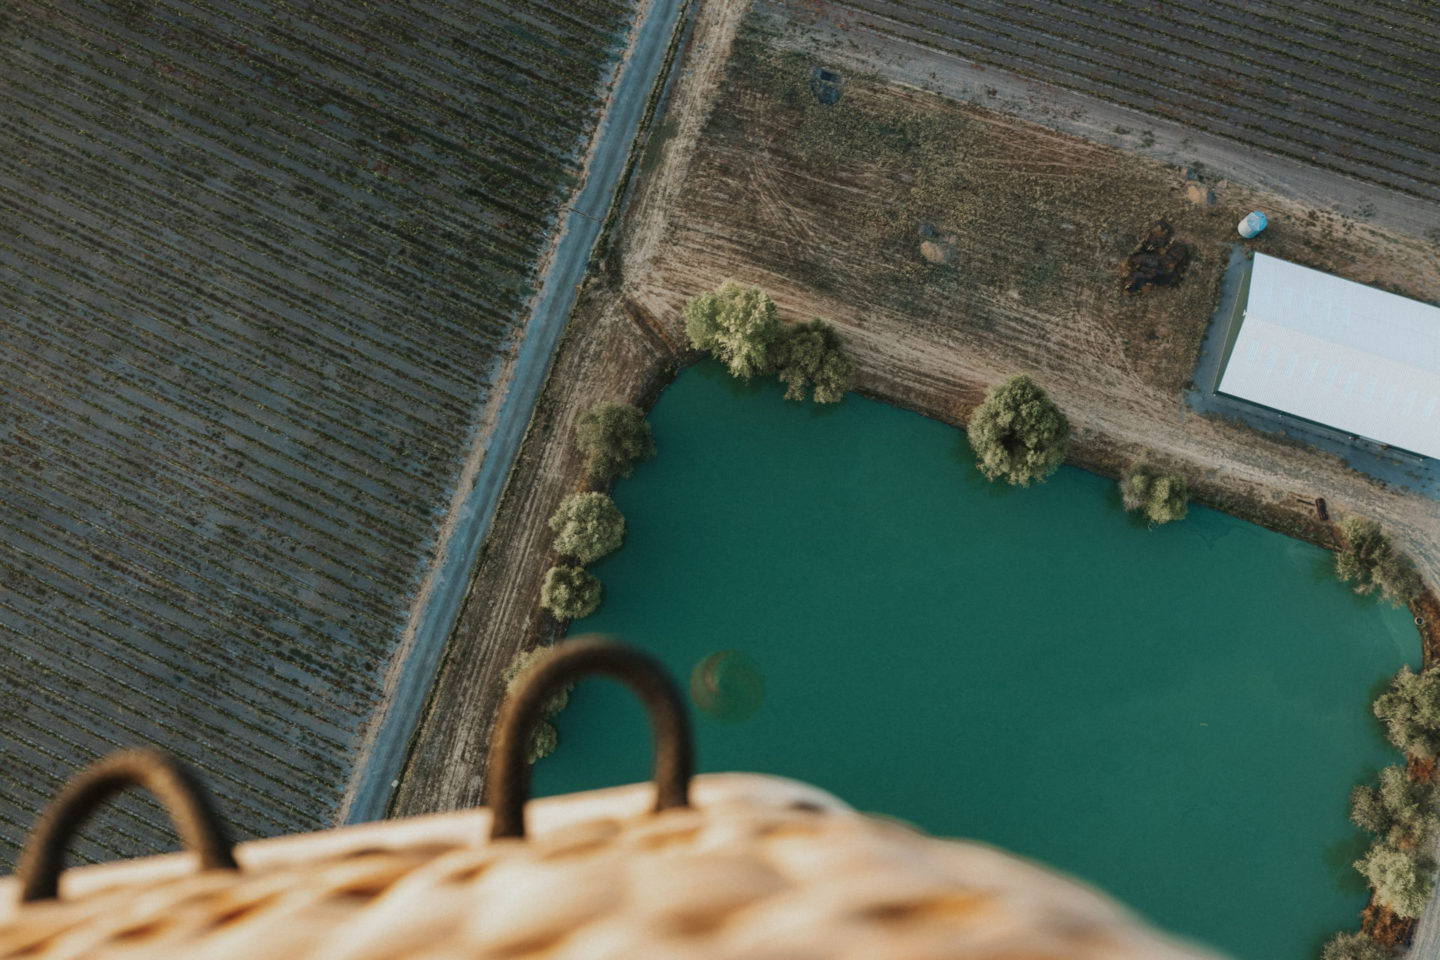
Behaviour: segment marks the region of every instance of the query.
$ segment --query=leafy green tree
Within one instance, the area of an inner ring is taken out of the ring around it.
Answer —
[[[1187,515],[1189,494],[1188,484],[1184,477],[1173,475],[1164,475],[1156,478],[1147,507],[1146,514],[1152,523],[1161,524],[1182,519]]]
[[[1364,784],[1353,787],[1351,794],[1351,808],[1350,819],[1356,825],[1378,837],[1386,836],[1394,824],[1393,815],[1380,798],[1378,791],[1374,788]]]
[[[977,467],[990,480],[1005,477],[1009,483],[1025,486],[1045,478],[1056,471],[1064,459],[1070,432],[1068,420],[1039,386],[1024,375],[1017,375],[988,390],[985,399],[972,416],[967,429],[970,444],[977,456]]]
[[[601,604],[602,586],[598,579],[580,567],[564,565],[549,568],[542,583],[541,598],[542,606],[560,619],[578,619],[591,615]]]
[[[585,471],[594,480],[606,484],[616,476],[629,477],[634,463],[653,457],[656,453],[651,427],[642,411],[629,403],[599,403],[584,413],[576,424],[576,446],[585,458]]]
[[[746,288],[732,280],[727,280],[714,291],[693,298],[683,307],[687,335],[694,348],[711,352],[726,365],[732,375],[743,380],[770,370],[770,346],[780,332],[777,310],[769,296],[757,288]]]
[[[1155,475],[1149,466],[1143,463],[1137,463],[1131,467],[1121,479],[1120,483],[1123,505],[1127,511],[1143,513],[1151,524],[1162,524],[1185,518],[1187,513],[1189,493],[1187,480],[1177,475]]]
[[[812,323],[790,328],[772,342],[771,359],[781,381],[787,385],[786,400],[804,401],[808,389],[813,383],[813,398],[818,403],[838,403],[855,382],[856,362],[844,348],[840,337],[831,326],[816,318]]]
[[[1376,899],[1392,908],[1397,915],[1403,918],[1417,918],[1424,909],[1434,888],[1436,863],[1429,857],[1416,852],[1399,850],[1382,841],[1376,841],[1362,859],[1355,861],[1354,866],[1370,883],[1375,890]]]
[[[574,686],[573,682],[563,685],[551,693],[542,704],[542,717],[531,730],[526,749],[527,761],[532,765],[540,759],[553,753],[559,743],[559,730],[550,720],[567,706]],[[514,695],[523,677],[536,665],[551,654],[551,648],[542,646],[519,652],[507,666],[504,676],[507,695]]]
[[[1392,955],[1390,950],[1363,932],[1339,932],[1327,942],[1322,949],[1321,960],[1391,960]]]
[[[588,564],[605,556],[617,549],[622,544],[625,532],[625,518],[607,494],[595,492],[575,493],[565,498],[549,520],[549,525],[556,535],[554,543],[556,549],[562,553],[576,557],[582,564]]]
[[[1355,787],[1351,796],[1351,820],[1398,849],[1427,848],[1440,830],[1440,792],[1430,781],[1413,781],[1406,766],[1392,765],[1381,771],[1378,790],[1364,785]]]
[[[1406,664],[1392,680],[1389,690],[1375,700],[1373,707],[1376,717],[1385,723],[1390,741],[1404,752],[1424,758],[1440,756],[1440,671],[1429,669],[1416,674]]]
[[[1395,548],[1377,522],[1351,515],[1339,526],[1345,544],[1336,556],[1336,569],[1339,579],[1345,582],[1355,581],[1355,592],[1362,594],[1378,593],[1397,607],[1411,602],[1420,594],[1423,584],[1410,559]]]

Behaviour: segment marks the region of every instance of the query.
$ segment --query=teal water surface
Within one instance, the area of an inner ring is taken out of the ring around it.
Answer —
[[[1098,885],[1167,929],[1211,943],[1244,960],[1309,960],[1334,930],[1355,927],[1367,894],[1350,864],[1365,846],[1346,818],[1349,789],[1397,759],[1368,710],[1369,700],[1403,662],[1418,663],[1419,640],[1407,614],[1356,596],[1334,580],[1328,553],[1201,507],[1180,523],[1148,530],[1123,513],[1112,482],[1068,466],[1041,486],[1016,490],[979,477],[962,433],[936,421],[852,395],[835,409],[785,403],[775,385],[737,386],[710,363],[682,373],[651,414],[659,454],[614,491],[630,530],[623,550],[592,568],[606,585],[605,606],[570,631],[608,633],[656,653],[685,685],[698,663],[720,650],[740,650],[763,677],[763,699],[747,720],[721,719],[695,710],[700,769],[772,772],[818,784],[859,809],[903,818],[935,834],[976,838],[1039,859]],[[556,793],[646,779],[650,747],[643,715],[620,688],[599,680],[581,685],[559,721],[561,747],[535,768],[536,793]]]

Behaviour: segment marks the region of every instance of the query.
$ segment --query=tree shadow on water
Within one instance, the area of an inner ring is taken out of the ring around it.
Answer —
[[[959,431],[956,440],[951,449],[952,456],[959,467],[960,481],[964,488],[971,491],[976,495],[992,499],[1003,499],[1013,496],[1024,489],[1000,479],[992,481],[985,477],[978,468],[976,455],[968,442],[968,437],[963,431]]]
[[[1350,896],[1364,895],[1368,889],[1368,882],[1353,866],[1354,862],[1363,857],[1370,844],[1369,838],[1357,829],[1351,831],[1347,837],[1329,844],[1324,849],[1322,856],[1336,890]]]
[[[732,376],[722,363],[712,358],[708,358],[697,363],[693,368],[697,376],[708,381],[718,381],[731,396],[748,396],[757,394],[774,388],[773,378],[769,376],[755,376],[745,380]]]
[[[838,415],[845,401],[843,399],[837,403],[818,403],[811,400],[803,401],[808,407],[808,414],[811,419],[822,419]]]
[[[1122,513],[1127,524],[1131,529],[1148,531],[1152,529],[1152,525],[1142,511],[1130,511],[1125,509],[1122,494],[1119,483],[1112,482],[1105,485],[1105,499],[1107,506],[1111,511]]]

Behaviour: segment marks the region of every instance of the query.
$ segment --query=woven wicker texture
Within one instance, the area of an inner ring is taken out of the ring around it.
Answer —
[[[817,789],[773,778],[733,774],[696,777],[692,807],[653,813],[654,787],[650,783],[530,802],[526,809],[527,839],[489,841],[489,810],[446,814],[242,844],[234,851],[241,870],[197,872],[194,855],[180,854],[73,869],[62,874],[59,900],[20,905],[14,879],[0,880],[0,957],[174,960],[403,960],[466,958],[648,959],[965,958],[995,960],[1195,960],[1203,955],[1164,941],[1106,898],[1066,878],[984,846],[933,839],[898,824],[857,814]]]

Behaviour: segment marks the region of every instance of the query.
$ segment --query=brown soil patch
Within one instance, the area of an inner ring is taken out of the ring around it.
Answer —
[[[1189,245],[1175,238],[1169,224],[1163,219],[1158,221],[1148,230],[1135,251],[1126,259],[1122,272],[1122,292],[1129,294],[1141,294],[1159,287],[1176,287],[1182,281],[1191,256]]]
[[[1392,948],[1409,943],[1416,924],[1415,919],[1399,918],[1389,906],[1376,904],[1372,901],[1362,914],[1362,930],[1379,943],[1387,947]]]
[[[1416,620],[1422,640],[1423,658],[1423,665],[1428,668],[1440,663],[1440,601],[1433,590],[1424,593],[1409,607]]]

